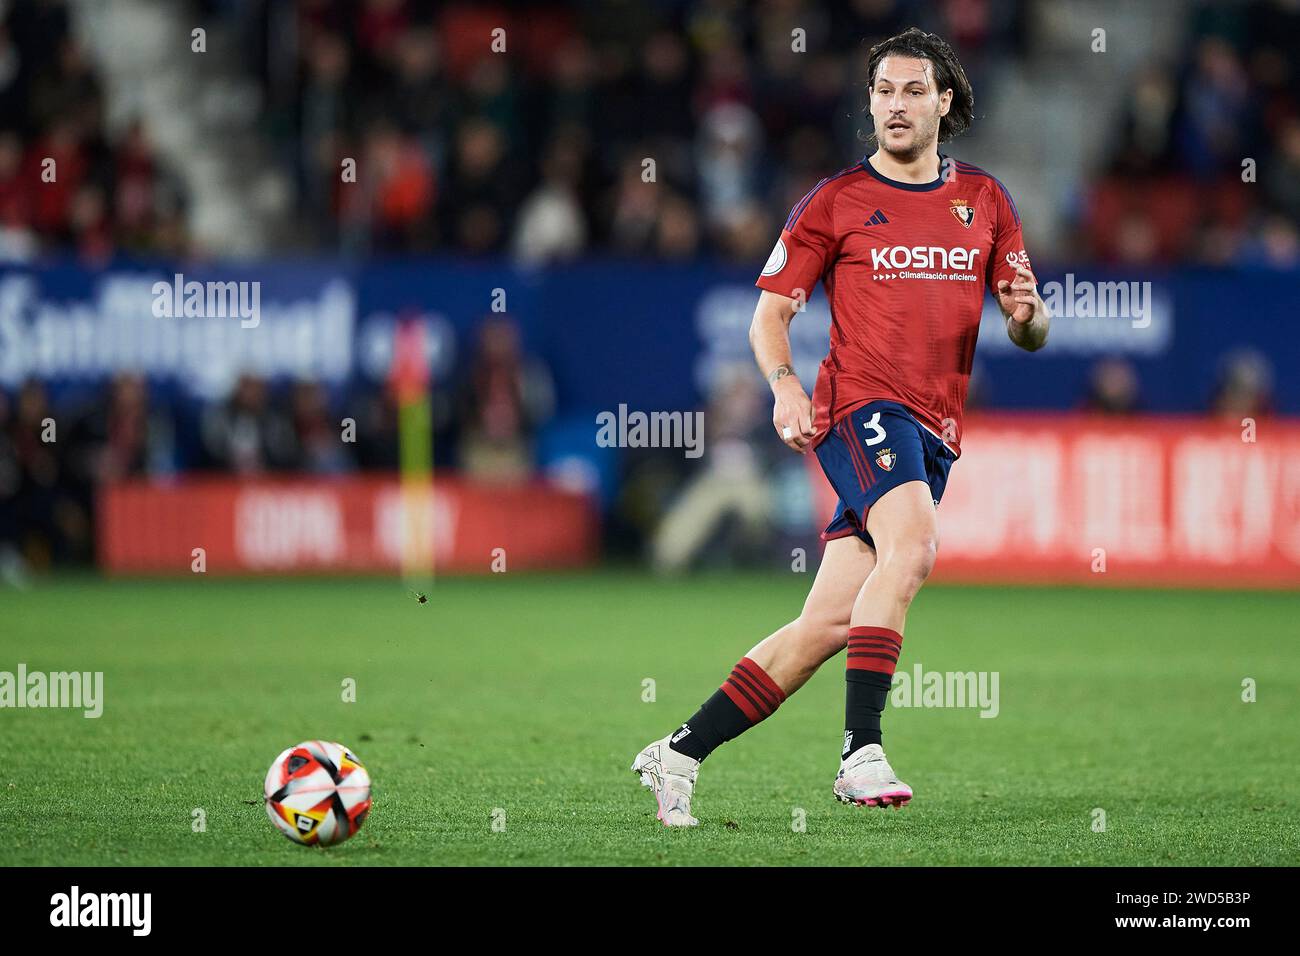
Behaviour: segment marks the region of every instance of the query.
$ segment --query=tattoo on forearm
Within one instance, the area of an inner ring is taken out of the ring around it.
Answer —
[[[1018,346],[1032,350],[1039,348],[1045,343],[1047,332],[1047,323],[1045,315],[1038,314],[1028,323],[1018,323],[1008,317],[1007,322],[1009,332],[1012,339]]]
[[[769,384],[774,384],[780,379],[794,374],[790,366],[784,363],[777,366],[767,377]]]

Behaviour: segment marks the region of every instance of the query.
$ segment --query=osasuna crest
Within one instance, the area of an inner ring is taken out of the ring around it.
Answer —
[[[879,467],[887,472],[892,471],[898,457],[888,447],[877,452],[876,457],[876,462]]]
[[[972,225],[975,215],[975,209],[968,204],[967,200],[958,199],[951,201],[950,210],[954,216],[964,227],[968,228]]]

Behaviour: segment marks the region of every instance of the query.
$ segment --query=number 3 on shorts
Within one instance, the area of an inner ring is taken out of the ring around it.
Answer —
[[[872,435],[866,439],[865,443],[868,447],[879,443],[884,440],[886,436],[886,432],[879,422],[881,413],[877,411],[872,414],[870,419],[863,423],[863,427],[871,431]]]

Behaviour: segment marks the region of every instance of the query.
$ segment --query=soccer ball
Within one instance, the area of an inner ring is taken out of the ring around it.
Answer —
[[[307,741],[285,750],[273,762],[265,778],[265,805],[270,819],[284,836],[298,844],[324,846],[342,843],[360,829],[371,807],[371,782],[368,772],[352,752],[337,742]]]

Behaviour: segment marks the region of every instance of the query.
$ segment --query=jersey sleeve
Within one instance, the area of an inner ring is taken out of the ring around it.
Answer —
[[[1001,280],[1013,281],[1016,277],[1015,269],[1017,265],[1033,271],[1024,243],[1019,215],[1009,193],[1001,183],[993,180],[993,195],[995,218],[992,250],[986,272],[987,286],[995,294]]]
[[[792,298],[808,299],[818,281],[834,259],[837,242],[834,232],[832,206],[835,190],[825,188],[825,180],[815,187],[793,209],[756,283],[759,288]]]

